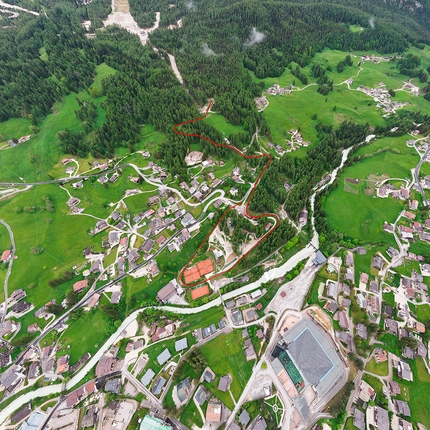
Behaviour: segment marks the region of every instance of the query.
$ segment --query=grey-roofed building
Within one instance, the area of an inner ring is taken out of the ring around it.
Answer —
[[[353,425],[359,429],[361,430],[365,430],[365,414],[357,408],[355,408],[353,414]]]
[[[315,337],[310,330],[304,330],[300,335],[289,344],[288,351],[295,361],[300,366],[299,368],[310,384],[315,385],[329,372],[333,365],[332,361],[319,345]]]
[[[247,329],[246,328],[242,330],[242,338],[245,339],[249,337],[249,334]]]
[[[13,365],[0,376],[0,384],[6,388],[9,392],[13,391],[16,386],[25,378],[25,374],[21,371],[24,369],[20,366]]]
[[[176,352],[182,351],[188,347],[187,338],[183,338],[175,342],[175,348]]]
[[[342,301],[342,306],[347,307],[349,307],[351,304],[351,300],[347,298],[343,298]]]
[[[234,422],[230,425],[229,430],[241,430],[241,427],[235,422]]]
[[[402,430],[413,430],[413,427],[411,423],[407,421],[402,419],[403,418],[399,418],[399,428]]]
[[[144,375],[143,376],[141,380],[141,382],[144,386],[148,386],[148,385],[151,381],[155,375],[155,373],[152,369],[148,369]]]
[[[209,337],[211,335],[217,331],[215,324],[211,324],[211,325],[207,327],[202,329],[202,337],[205,338]]]
[[[226,322],[224,318],[222,319],[218,322],[218,328],[221,330],[226,327],[227,323],[226,325]]]
[[[322,252],[318,250],[315,255],[315,259],[313,261],[314,265],[318,266],[319,265],[324,264],[327,260],[327,259]]]
[[[334,301],[327,301],[325,306],[324,306],[329,312],[334,313],[337,311],[338,307],[337,303]]]
[[[385,305],[384,310],[384,311],[388,316],[393,317],[394,315],[394,309],[393,307],[389,305]]]
[[[31,403],[28,403],[22,408],[13,415],[11,417],[11,422],[13,423],[17,423],[21,421],[29,415],[30,415],[31,411],[32,411],[31,407]]]
[[[398,382],[394,381],[389,381],[389,384],[390,394],[393,396],[399,395],[401,392],[400,386],[399,386]]]
[[[384,265],[384,261],[381,256],[375,255],[372,262],[372,267],[378,270],[382,270],[382,269]]]
[[[158,377],[160,378],[156,381],[152,390],[152,393],[157,396],[158,395],[161,393],[163,387],[166,382],[166,379],[163,377]]]
[[[204,387],[200,386],[195,395],[195,399],[196,401],[200,406],[204,404],[208,397],[208,394]]]
[[[417,356],[424,358],[426,358],[427,354],[427,350],[425,346],[422,342],[418,342],[416,353]]]
[[[33,379],[39,376],[40,370],[40,363],[39,361],[35,361],[30,364],[28,374],[28,379]]]
[[[239,297],[236,301],[236,305],[239,306],[243,306],[243,305],[247,304],[248,301],[246,296],[243,296]]]
[[[176,288],[177,284],[175,279],[174,281],[171,281],[167,284],[160,290],[158,291],[157,296],[157,300],[158,300],[163,303],[167,303],[169,299],[175,295],[176,293]]]
[[[155,241],[151,239],[147,239],[144,243],[144,244],[140,246],[139,250],[145,252],[150,252],[153,247],[155,243]],[[151,232],[150,230],[146,230],[150,232],[148,233],[151,234]]]
[[[229,309],[233,308],[235,305],[235,301],[233,300],[231,300],[227,302],[226,301],[225,306],[228,310]]]
[[[234,310],[231,315],[233,320],[233,323],[236,325],[238,325],[242,323],[243,322],[243,318],[242,313],[240,310]]]
[[[365,340],[367,340],[368,334],[367,329],[365,325],[361,323],[358,323],[356,326],[356,335]]]
[[[221,377],[218,385],[218,390],[225,392],[229,390],[231,382],[231,379],[229,375],[226,375]]]
[[[370,280],[370,284],[369,287],[370,291],[374,293],[378,293],[378,284],[376,280],[372,280],[371,282]]]
[[[399,378],[409,381],[412,381],[413,379],[413,375],[410,368],[409,364],[403,361],[399,361],[398,364],[398,374]]]
[[[33,411],[27,420],[21,425],[20,429],[23,430],[37,430],[41,425],[45,419],[46,418],[46,414],[39,411]]]
[[[348,329],[349,325],[347,316],[346,312],[342,311],[338,312],[338,319],[340,327],[344,329]]]
[[[346,331],[337,331],[336,334],[336,338],[340,341],[348,345],[351,344],[352,340],[352,336]]]
[[[250,421],[250,416],[246,409],[243,409],[241,413],[238,418],[240,423],[244,426],[246,426]]]
[[[384,409],[377,406],[375,406],[374,409],[374,420],[377,426],[377,430],[389,430],[390,426],[389,419],[388,411]]]
[[[110,301],[111,304],[118,304],[120,300],[122,295],[121,291],[115,291],[114,293],[113,291]]]
[[[402,352],[403,357],[404,357],[408,359],[414,359],[415,357],[414,351],[408,346],[405,346]]]
[[[254,423],[253,430],[264,430],[267,428],[267,424],[264,418],[260,416],[261,417],[257,418],[256,422]]]
[[[386,319],[385,321],[385,325],[387,332],[387,333],[392,334],[396,336],[398,335],[398,323],[394,320],[390,319]]]
[[[115,379],[110,379],[106,382],[105,387],[105,391],[110,392],[115,394],[119,394],[121,387],[121,378],[113,378]]]
[[[402,415],[407,416],[411,416],[411,414],[409,406],[407,402],[400,400],[394,400],[394,404],[397,412]]]
[[[191,382],[189,377],[188,377],[183,380],[176,386],[177,394],[178,399],[182,402],[184,402],[187,398],[191,391],[192,387]]]
[[[168,361],[171,357],[171,355],[168,349],[166,348],[157,358],[158,363],[161,365]]]
[[[204,376],[203,374],[203,379],[208,383],[212,382],[213,378],[213,374],[209,371],[205,371]]]
[[[293,398],[293,402],[295,407],[299,412],[303,419],[307,419],[309,415],[309,410],[307,402],[305,398],[300,396],[298,397]]]
[[[348,295],[350,295],[350,288],[347,284],[343,283],[341,287],[341,291],[345,294]]]
[[[288,354],[303,377],[309,384],[314,385],[320,397],[322,397],[330,390],[334,383],[340,376],[344,370],[344,366],[336,352],[335,347],[331,340],[330,336],[314,323],[309,320],[303,319],[287,331],[283,338],[287,346],[287,350]]]

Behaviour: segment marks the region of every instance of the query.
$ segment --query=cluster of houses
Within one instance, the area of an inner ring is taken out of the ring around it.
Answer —
[[[270,95],[282,95],[291,94],[292,91],[294,87],[294,85],[292,84],[283,88],[278,85],[279,84],[274,84],[274,85],[266,90],[266,92]]]
[[[266,97],[263,95],[264,96],[254,98],[254,101],[257,107],[257,108],[260,112],[264,110],[269,104],[269,103]]]
[[[402,213],[402,218],[397,227],[398,233],[403,240],[407,241],[416,240],[425,242],[430,243],[430,218],[428,218],[423,222],[416,221],[416,214],[415,212],[418,208],[418,200],[413,200],[409,202],[409,210],[404,210]],[[392,224],[384,223],[383,227],[384,231],[390,233],[394,233],[394,225]]]
[[[376,107],[381,109],[387,114],[395,113],[399,109],[409,104],[405,102],[399,102],[391,100],[391,96],[389,92],[386,88],[384,83],[380,82],[378,86],[374,88],[370,88],[360,85],[356,90],[360,91],[369,96],[377,103]]]
[[[9,147],[14,147],[26,142],[31,139],[31,135],[22,136],[22,137],[18,139],[12,139],[8,140],[8,143]]]
[[[357,341],[368,342],[370,336],[367,325],[362,322],[355,324],[348,314],[354,299],[359,307],[367,312],[370,322],[377,323],[382,319],[386,333],[395,337],[400,341],[407,338],[410,342],[404,342],[400,358],[378,347],[373,350],[373,357],[377,363],[392,361],[397,376],[400,380],[413,381],[413,374],[408,361],[420,357],[426,360],[428,353],[427,348],[419,336],[425,332],[425,326],[412,315],[408,305],[408,301],[414,302],[418,290],[427,296],[427,287],[423,280],[423,276],[416,271],[412,271],[411,277],[403,276],[395,294],[401,296],[406,300],[399,300],[394,307],[382,302],[382,291],[386,291],[388,287],[380,284],[377,277],[372,277],[367,273],[360,273],[358,285],[355,284],[355,278],[354,255],[352,251],[347,251],[344,257],[345,271],[342,267],[343,261],[341,257],[330,257],[327,262],[326,271],[332,275],[340,273],[348,283],[329,280],[324,284],[320,285],[319,295],[327,299],[325,307],[328,312],[332,313],[340,328],[336,332],[336,337],[344,347],[346,351],[354,351],[354,345]],[[404,401],[392,398],[393,417],[389,419],[389,412],[385,409],[374,405],[376,394],[375,390],[363,379],[360,383],[357,398],[353,399],[356,404],[352,412],[353,418],[353,425],[360,430],[366,430],[366,424],[376,428],[389,430],[391,426],[390,422],[394,420],[397,428],[412,429],[412,425],[406,420],[411,416],[409,405]],[[373,270],[379,271],[383,269],[388,262],[382,254],[378,253],[373,256],[371,265]],[[388,396],[395,397],[401,394],[399,383],[391,379],[388,383]],[[388,256],[392,258],[398,255],[398,251],[390,247],[386,252]],[[360,254],[367,253],[364,248],[359,247],[354,251]],[[420,256],[411,255],[407,257],[418,262]],[[356,285],[353,298],[353,289],[350,285]]]
[[[291,135],[290,139],[286,139],[286,148],[283,148],[282,145],[276,145],[271,142],[268,143],[268,147],[276,151],[279,155],[283,155],[284,153],[294,151],[300,147],[307,147],[310,143],[303,140],[303,138],[299,131],[294,129],[290,129],[289,134]]]

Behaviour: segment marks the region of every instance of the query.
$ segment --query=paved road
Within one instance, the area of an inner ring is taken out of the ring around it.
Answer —
[[[9,263],[7,272],[4,283],[4,311],[2,315],[1,322],[3,324],[7,313],[8,288],[8,282],[12,269],[15,254],[16,250],[16,244],[15,246],[14,236],[13,232],[11,228],[4,220],[0,219],[0,223],[4,225],[7,229],[9,233],[10,239],[12,246],[12,248],[10,256],[10,261]]]
[[[414,178],[417,186],[420,193],[423,197],[423,202],[425,207],[426,206],[430,204],[430,202],[426,199],[426,195],[420,183],[420,170],[421,166],[427,157],[430,151],[430,146],[425,152],[421,158],[414,171]]]

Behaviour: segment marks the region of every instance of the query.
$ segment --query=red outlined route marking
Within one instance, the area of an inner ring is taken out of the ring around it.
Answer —
[[[232,145],[216,143],[207,137],[196,133],[185,133],[178,130],[179,127],[202,120],[207,116],[213,103],[212,99],[208,105],[205,114],[201,117],[182,122],[174,126],[174,133],[187,137],[197,137],[206,141],[218,147],[228,148],[233,150],[245,159],[252,159],[267,158],[268,160],[254,184],[245,205],[245,213],[248,218],[257,219],[272,217],[276,219],[276,224],[246,253],[241,256],[232,266],[225,270],[215,274],[205,280],[186,284],[184,277],[184,271],[186,270],[201,248],[209,238],[212,233],[229,211],[244,203],[243,201],[240,202],[230,207],[225,211],[216,224],[206,236],[202,242],[198,247],[188,262],[180,272],[180,279],[183,285],[191,287],[199,285],[203,282],[212,280],[226,273],[232,269],[247,255],[275,230],[281,221],[277,214],[270,213],[266,213],[259,215],[250,215],[248,211],[248,207],[260,180],[262,176],[269,166],[273,159],[273,158],[270,154],[252,155],[247,155]]]

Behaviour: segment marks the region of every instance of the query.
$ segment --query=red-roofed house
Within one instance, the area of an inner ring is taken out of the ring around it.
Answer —
[[[101,294],[95,293],[91,298],[88,304],[88,308],[91,309],[96,306],[99,300]]]
[[[159,245],[162,245],[166,239],[165,238],[162,234],[156,241]]]
[[[79,281],[75,283],[74,282],[73,289],[75,293],[78,292],[82,291],[83,289],[87,287],[88,283],[86,279],[84,280]]]
[[[2,254],[1,260],[2,262],[6,262],[10,260],[11,256],[11,250],[5,250]]]

